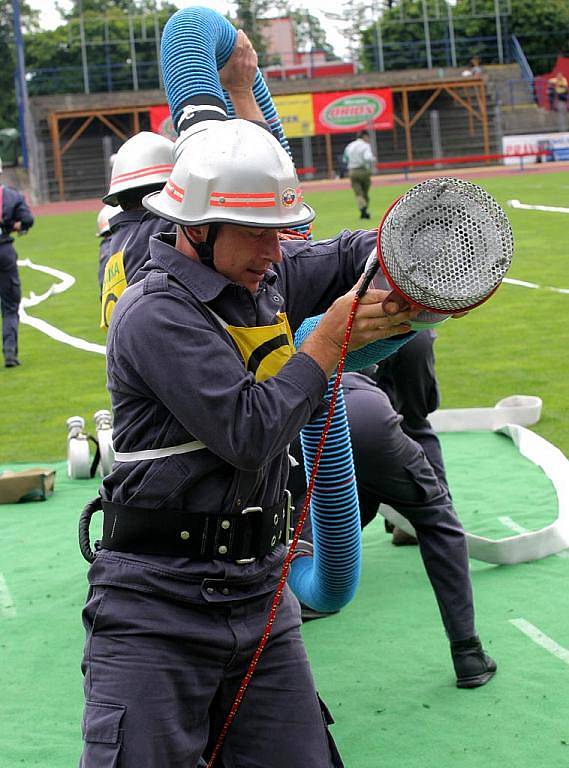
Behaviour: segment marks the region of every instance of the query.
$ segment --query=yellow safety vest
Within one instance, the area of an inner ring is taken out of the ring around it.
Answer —
[[[286,313],[277,313],[275,325],[246,327],[229,325],[208,307],[208,309],[231,337],[238,349],[243,359],[246,369],[255,376],[256,381],[261,382],[277,374],[295,352],[294,341]]]
[[[112,313],[118,300],[127,287],[127,283],[124,265],[124,248],[116,252],[110,257],[105,268],[102,291],[101,308],[101,316],[100,327],[104,329],[108,329]]]

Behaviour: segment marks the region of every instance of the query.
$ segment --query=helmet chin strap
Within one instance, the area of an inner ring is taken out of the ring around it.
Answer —
[[[205,242],[196,242],[191,239],[187,231],[185,226],[181,226],[182,232],[187,241],[197,253],[200,260],[204,265],[216,271],[214,260],[214,245],[219,229],[219,224],[215,223],[210,223],[207,236]]]

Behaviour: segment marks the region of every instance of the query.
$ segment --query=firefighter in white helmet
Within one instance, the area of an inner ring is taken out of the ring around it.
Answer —
[[[97,230],[96,234],[99,239],[99,260],[98,277],[100,292],[102,291],[104,275],[106,264],[111,255],[111,233],[110,218],[122,211],[119,206],[104,205],[100,210],[97,216],[96,226]]]
[[[161,231],[171,231],[171,224],[147,212],[142,205],[144,195],[162,188],[173,167],[173,144],[169,139],[151,132],[143,131],[128,139],[116,153],[109,189],[102,201],[108,206],[118,207],[110,221],[110,233],[109,254],[102,266],[103,282],[101,296],[101,327],[107,327],[116,302],[137,271],[148,258],[148,243],[151,236]]]
[[[347,233],[323,243],[292,240],[280,244],[277,230],[311,221],[315,214],[303,199],[291,159],[269,131],[243,119],[201,123],[184,135],[173,171],[163,190],[145,198],[145,207],[176,225],[176,232],[151,238],[150,258],[119,301],[111,319],[107,343],[107,382],[113,405],[116,460],[102,488],[104,519],[101,547],[90,570],[91,594],[84,613],[87,628],[103,614],[105,630],[91,633],[85,660],[87,695],[83,768],[97,765],[98,733],[108,724],[113,758],[126,768],[180,764],[195,766],[210,751],[260,637],[281,569],[287,535],[287,446],[319,407],[338,360],[357,280],[374,245],[375,232]],[[326,728],[299,631],[299,604],[286,588],[262,658],[220,755],[223,765],[253,764],[281,768],[342,766]],[[409,311],[386,316],[381,304],[388,291],[367,292],[355,317],[351,348],[408,331]],[[318,326],[297,352],[292,345],[291,329],[329,306]]]
[[[124,143],[114,156],[110,188],[102,201],[108,204],[121,206],[123,212],[113,217],[111,224],[111,251],[113,255],[106,270],[105,283],[102,293],[101,327],[108,327],[109,320],[117,300],[136,273],[149,257],[149,241],[151,236],[160,232],[172,232],[175,227],[173,222],[144,209],[141,200],[148,193],[162,189],[173,167],[173,144],[169,139],[144,130]],[[240,30],[232,56],[218,75],[234,107],[237,117],[262,122],[263,116],[256,102],[251,89],[257,69],[257,59],[255,51],[244,33]]]

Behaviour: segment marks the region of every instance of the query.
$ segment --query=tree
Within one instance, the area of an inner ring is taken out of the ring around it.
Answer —
[[[357,62],[359,61],[361,50],[361,34],[366,25],[366,16],[368,15],[369,3],[362,0],[343,0],[340,13],[325,12],[325,16],[337,25],[347,42],[353,60]]]
[[[558,54],[569,50],[569,3],[565,0],[511,0],[512,12],[507,21],[507,31],[517,36],[535,74],[539,74],[550,71]],[[493,12],[495,0],[478,0],[480,8],[487,15],[463,20],[458,27],[460,33],[466,37],[482,37],[495,34],[495,26]],[[456,7],[456,18],[467,14],[469,0],[459,0]]]
[[[159,32],[177,8],[172,2],[162,2],[159,6],[151,0],[111,2],[107,0],[83,0],[81,16],[78,2],[70,11],[63,13],[59,7],[64,22],[55,29],[30,35],[26,39],[26,53],[30,95],[82,91],[84,87],[81,36],[84,32],[89,85],[91,91],[131,89],[133,82],[130,35],[134,36],[137,65],[138,88],[155,88],[158,84],[158,63],[156,59],[155,12],[158,22]]]
[[[82,14],[103,15],[117,11],[134,14],[169,11],[170,15],[179,9],[173,3],[162,0],[155,2],[155,0],[75,0],[71,8],[67,10],[56,2],[56,7],[62,19],[67,20],[81,16]]]
[[[326,32],[318,18],[301,7],[295,6],[288,0],[284,0],[277,3],[276,6],[279,12],[291,18],[294,26],[296,49],[299,51],[308,51],[312,50],[324,52],[327,60],[333,60],[338,58],[335,53],[333,48],[328,41],[326,36]]]
[[[270,0],[234,0],[234,4],[236,12],[236,17],[235,21],[236,25],[244,31],[251,42],[257,53],[261,64],[265,64],[266,52],[266,45],[263,31],[266,24],[263,18],[270,11],[271,5]]]
[[[18,128],[18,117],[16,103],[14,75],[16,59],[13,29],[13,13],[12,0],[0,0],[0,48],[4,53],[3,65],[0,71],[0,128],[12,127]],[[24,31],[30,32],[39,28],[38,16],[39,12],[31,9],[26,2],[20,2],[21,23]]]
[[[500,0],[502,28],[506,50],[509,42],[509,35],[515,34],[519,39],[536,75],[550,70],[558,53],[569,48],[569,3],[565,0],[511,0],[511,15],[505,15],[506,1]],[[423,15],[423,0],[394,0],[389,8],[384,5],[381,17],[381,31],[387,70],[409,66],[425,66]],[[495,0],[459,0],[451,6],[455,36],[460,63],[467,64],[471,56],[482,54],[485,63],[497,63],[497,46],[492,39],[496,37]],[[426,0],[429,21],[429,31],[435,54],[438,49],[441,58],[435,63],[443,66],[448,63],[443,57],[448,49],[448,34],[447,9],[445,0]],[[362,57],[367,69],[377,68],[377,28],[373,25],[363,30],[361,35]]]

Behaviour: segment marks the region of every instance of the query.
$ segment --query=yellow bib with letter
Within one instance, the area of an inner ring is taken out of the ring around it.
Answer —
[[[276,315],[277,322],[273,325],[263,326],[245,327],[229,325],[208,307],[209,310],[229,334],[242,356],[246,369],[254,375],[257,382],[263,381],[277,374],[295,352],[294,341],[286,313],[280,313]]]
[[[127,287],[127,283],[123,260],[124,254],[124,249],[116,252],[110,257],[105,268],[102,291],[101,312],[101,318],[100,327],[106,329],[108,328],[113,311],[118,299]]]

